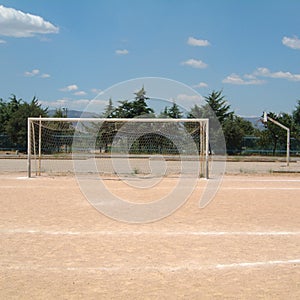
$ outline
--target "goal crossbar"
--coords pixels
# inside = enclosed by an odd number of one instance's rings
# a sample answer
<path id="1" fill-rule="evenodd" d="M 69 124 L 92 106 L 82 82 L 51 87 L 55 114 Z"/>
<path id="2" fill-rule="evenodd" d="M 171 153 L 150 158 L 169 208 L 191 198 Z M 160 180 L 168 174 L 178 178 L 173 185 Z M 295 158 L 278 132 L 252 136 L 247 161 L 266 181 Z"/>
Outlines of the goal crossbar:
<path id="1" fill-rule="evenodd" d="M 65 118 L 45 117 L 29 117 L 28 120 L 31 121 L 40 121 L 38 120 L 49 121 L 70 122 L 82 122 L 80 121 L 89 122 L 141 122 L 139 123 L 146 122 L 157 122 L 168 123 L 195 122 L 207 122 L 208 120 L 209 119 L 195 118 L 182 118 L 178 119 L 170 118 Z"/>

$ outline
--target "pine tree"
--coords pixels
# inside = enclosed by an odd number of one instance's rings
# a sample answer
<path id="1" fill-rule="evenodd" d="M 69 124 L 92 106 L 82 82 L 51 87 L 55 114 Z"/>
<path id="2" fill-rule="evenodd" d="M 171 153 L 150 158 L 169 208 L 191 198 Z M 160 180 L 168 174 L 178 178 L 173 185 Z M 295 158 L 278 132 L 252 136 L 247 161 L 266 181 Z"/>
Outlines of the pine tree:
<path id="1" fill-rule="evenodd" d="M 228 118 L 232 117 L 233 113 L 234 112 L 230 111 L 230 106 L 225 99 L 225 96 L 222 95 L 222 91 L 214 91 L 208 96 L 204 98 L 206 102 L 209 107 L 215 114 L 222 126 L 224 121 Z M 208 107 L 204 107 L 205 111 L 206 109 L 207 111 Z"/>
<path id="2" fill-rule="evenodd" d="M 105 108 L 105 110 L 102 115 L 103 118 L 110 118 L 112 114 L 113 110 L 114 112 L 114 108 L 111 97 L 108 102 L 108 104 Z"/>
<path id="3" fill-rule="evenodd" d="M 162 117 L 166 117 L 171 118 L 178 119 L 182 118 L 183 114 L 180 110 L 178 105 L 177 105 L 175 101 L 173 101 L 173 103 L 171 107 L 169 109 L 167 106 L 165 107 L 163 112 L 159 115 Z"/>
<path id="4" fill-rule="evenodd" d="M 134 101 L 122 100 L 124 101 L 119 101 L 120 105 L 113 110 L 111 114 L 112 117 L 117 118 L 133 118 L 141 116 L 146 115 L 154 116 L 154 110 L 148 106 L 146 102 L 146 100 L 150 99 L 146 96 L 146 92 L 142 86 L 142 89 L 135 93 L 135 99 Z"/>

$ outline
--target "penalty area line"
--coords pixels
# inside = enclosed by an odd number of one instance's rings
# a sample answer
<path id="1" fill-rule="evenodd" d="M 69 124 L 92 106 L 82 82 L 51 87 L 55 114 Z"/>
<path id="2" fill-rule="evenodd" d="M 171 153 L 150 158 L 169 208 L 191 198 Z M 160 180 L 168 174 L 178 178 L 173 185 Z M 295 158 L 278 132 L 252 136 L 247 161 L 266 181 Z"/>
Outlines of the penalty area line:
<path id="1" fill-rule="evenodd" d="M 288 260 L 272 260 L 264 261 L 248 262 L 244 262 L 225 264 L 202 265 L 194 264 L 187 264 L 175 266 L 146 266 L 142 267 L 132 266 L 113 266 L 109 267 L 101 266 L 91 267 L 71 266 L 67 267 L 62 266 L 58 267 L 56 266 L 50 267 L 39 265 L 0 265 L 0 269 L 20 271 L 20 270 L 27 271 L 39 271 L 59 272 L 63 271 L 68 272 L 102 272 L 118 273 L 125 272 L 147 272 L 151 271 L 156 272 L 169 272 L 200 271 L 219 270 L 234 269 L 247 268 L 264 267 L 281 266 L 292 265 L 296 265 L 300 264 L 300 259 L 292 259 Z"/>

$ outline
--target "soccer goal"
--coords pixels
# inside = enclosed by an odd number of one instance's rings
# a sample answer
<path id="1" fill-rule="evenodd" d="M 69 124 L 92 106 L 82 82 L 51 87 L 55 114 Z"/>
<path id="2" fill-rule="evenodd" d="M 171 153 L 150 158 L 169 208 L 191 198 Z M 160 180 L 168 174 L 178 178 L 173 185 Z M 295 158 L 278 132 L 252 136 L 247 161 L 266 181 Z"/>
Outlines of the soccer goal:
<path id="1" fill-rule="evenodd" d="M 116 119 L 112 118 L 28 118 L 28 176 L 46 174 L 87 173 L 86 174 L 97 172 L 102 175 L 151 176 L 165 176 L 187 174 L 197 172 L 198 176 L 208 178 L 209 148 L 209 119 L 171 119 L 149 118 Z"/>

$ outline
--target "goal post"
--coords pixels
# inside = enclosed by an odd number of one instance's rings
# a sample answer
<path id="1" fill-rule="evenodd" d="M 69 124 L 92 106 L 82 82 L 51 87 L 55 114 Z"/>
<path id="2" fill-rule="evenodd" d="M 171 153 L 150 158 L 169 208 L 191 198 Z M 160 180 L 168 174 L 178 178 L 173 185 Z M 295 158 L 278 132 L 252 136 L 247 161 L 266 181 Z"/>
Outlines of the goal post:
<path id="1" fill-rule="evenodd" d="M 83 164 L 89 160 L 94 160 L 95 170 L 88 169 L 87 164 L 79 171 L 88 173 L 96 170 L 101 174 L 115 174 L 120 172 L 143 176 L 155 175 L 156 170 L 163 167 L 158 173 L 164 176 L 188 172 L 198 165 L 198 176 L 208 178 L 209 174 L 209 119 L 138 118 L 40 118 L 28 118 L 28 144 L 27 148 L 28 160 L 28 177 L 45 173 L 56 174 L 75 173 L 73 161 Z"/>
<path id="2" fill-rule="evenodd" d="M 286 162 L 288 168 L 290 161 L 290 128 L 289 128 L 277 121 L 270 117 L 267 113 L 268 112 L 264 112 L 263 115 L 263 122 L 266 123 L 269 121 L 280 127 L 285 130 L 286 130 L 287 134 L 286 145 Z"/>

